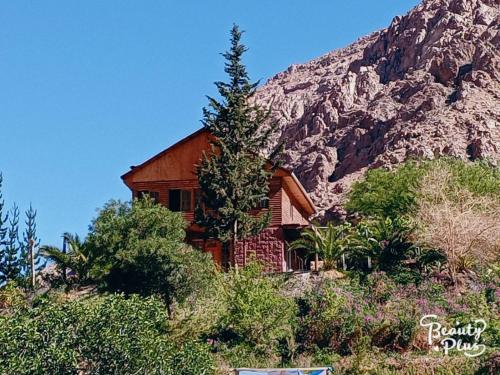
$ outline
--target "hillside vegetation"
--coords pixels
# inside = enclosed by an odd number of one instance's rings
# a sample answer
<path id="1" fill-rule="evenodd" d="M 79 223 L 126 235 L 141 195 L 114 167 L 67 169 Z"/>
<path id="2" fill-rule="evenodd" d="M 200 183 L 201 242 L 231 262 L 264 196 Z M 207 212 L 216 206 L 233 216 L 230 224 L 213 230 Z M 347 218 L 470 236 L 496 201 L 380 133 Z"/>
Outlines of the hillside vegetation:
<path id="1" fill-rule="evenodd" d="M 337 374 L 495 374 L 499 370 L 500 320 L 500 288 L 499 237 L 500 174 L 497 168 L 484 162 L 468 163 L 451 158 L 432 161 L 411 161 L 391 170 L 377 169 L 369 171 L 363 180 L 354 185 L 347 204 L 349 221 L 313 228 L 300 240 L 311 249 L 311 260 L 316 254 L 324 260 L 325 268 L 321 272 L 302 275 L 265 275 L 259 263 L 251 262 L 247 268 L 218 272 L 206 256 L 182 243 L 184 227 L 181 216 L 147 200 L 128 203 L 112 202 L 106 204 L 92 224 L 89 236 L 73 245 L 64 259 L 56 248 L 45 248 L 58 270 L 46 276 L 46 289 L 34 294 L 13 279 L 0 290 L 0 374 L 229 374 L 232 367 L 333 366 Z M 488 323 L 478 340 L 487 347 L 481 356 L 470 358 L 454 349 L 448 355 L 433 350 L 419 321 L 425 314 L 435 314 L 444 326 L 463 326 L 480 318 Z M 348 269 L 343 269 L 342 257 Z"/>

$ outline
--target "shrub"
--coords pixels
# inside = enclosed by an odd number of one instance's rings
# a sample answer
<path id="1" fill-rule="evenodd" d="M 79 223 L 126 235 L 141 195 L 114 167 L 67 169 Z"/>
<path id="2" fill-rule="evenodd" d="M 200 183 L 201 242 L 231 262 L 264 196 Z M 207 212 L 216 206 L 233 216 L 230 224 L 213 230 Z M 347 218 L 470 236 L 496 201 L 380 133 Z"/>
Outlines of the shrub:
<path id="1" fill-rule="evenodd" d="M 173 213 L 166 208 L 146 200 L 136 200 L 131 204 L 112 201 L 105 206 L 93 222 L 88 238 L 89 245 L 97 255 L 93 274 L 110 290 L 128 293 L 138 293 L 142 295 L 160 295 L 167 305 L 169 316 L 172 316 L 174 303 L 183 301 L 190 295 L 203 289 L 207 286 L 214 271 L 213 263 L 208 255 L 200 252 L 184 244 L 185 230 L 185 223 L 180 213 Z"/>
<path id="2" fill-rule="evenodd" d="M 13 310 L 22 308 L 27 306 L 26 294 L 16 283 L 11 281 L 4 285 L 0 289 L 0 311 L 5 310 Z"/>
<path id="3" fill-rule="evenodd" d="M 416 211 L 422 198 L 420 192 L 420 188 L 426 185 L 422 180 L 428 175 L 441 171 L 445 171 L 449 174 L 450 178 L 440 181 L 442 188 L 453 195 L 456 190 L 467 190 L 475 196 L 489 196 L 500 202 L 500 169 L 482 161 L 473 163 L 451 158 L 441 158 L 441 159 L 421 161 L 409 161 L 391 170 L 379 168 L 368 171 L 363 180 L 355 183 L 348 197 L 347 208 L 351 213 L 356 212 L 366 216 L 390 217 L 392 218 L 405 215 Z"/>
<path id="4" fill-rule="evenodd" d="M 437 247 L 443 250 L 448 260 L 448 269 L 451 279 L 456 283 L 458 273 L 486 267 L 497 259 L 500 249 L 500 223 L 498 219 L 500 215 L 500 185 L 496 196 L 490 194 L 487 178 L 483 186 L 477 183 L 473 183 L 464 177 L 457 184 L 453 183 L 453 168 L 440 170 L 432 171 L 424 178 L 420 192 L 422 197 L 416 217 L 419 224 L 418 239 L 430 246 Z M 461 185 L 470 185 L 473 191 L 465 189 Z M 477 192 L 486 193 L 490 195 L 478 196 Z M 479 166 L 471 169 L 475 171 Z"/>
<path id="5" fill-rule="evenodd" d="M 347 210 L 352 213 L 356 212 L 366 216 L 389 217 L 394 218 L 406 214 L 417 207 L 418 200 L 417 191 L 419 183 L 427 168 L 427 163 L 418 163 L 414 161 L 409 161 L 392 170 L 382 169 L 383 168 L 369 170 L 366 174 L 364 180 L 355 183 L 352 188 L 348 196 L 348 201 L 346 205 Z"/>
<path id="6" fill-rule="evenodd" d="M 337 262 L 342 254 L 344 254 L 347 249 L 349 244 L 348 240 L 349 240 L 348 234 L 351 228 L 350 224 L 346 223 L 336 226 L 329 222 L 326 227 L 321 227 L 313 226 L 304 230 L 301 234 L 301 238 L 294 241 L 289 248 L 289 250 L 298 249 L 306 249 L 308 253 L 308 256 L 315 255 L 319 255 L 323 261 L 323 269 L 328 270 L 336 268 Z"/>
<path id="7" fill-rule="evenodd" d="M 280 294 L 281 280 L 277 277 L 262 275 L 263 267 L 258 263 L 252 262 L 243 269 L 239 270 L 233 270 L 225 277 L 222 291 L 225 306 L 218 321 L 214 336 L 217 340 L 226 343 L 228 347 L 232 347 L 241 345 L 253 348 L 257 355 L 266 355 L 277 354 L 277 348 L 279 343 L 290 338 L 293 332 L 293 324 L 296 310 L 294 301 Z"/>
<path id="8" fill-rule="evenodd" d="M 369 273 L 373 271 L 384 271 L 403 284 L 421 282 L 421 273 L 428 268 L 445 261 L 445 257 L 439 251 L 418 246 L 413 242 L 415 227 L 409 220 L 402 218 L 392 218 L 388 217 L 384 219 L 378 218 L 361 221 L 354 229 L 349 240 L 350 247 L 349 252 L 350 263 L 355 269 L 364 273 Z M 367 257 L 371 259 L 371 268 L 367 264 Z"/>
<path id="9" fill-rule="evenodd" d="M 368 171 L 364 180 L 354 184 L 346 206 L 351 213 L 358 213 L 363 216 L 384 219 L 388 217 L 392 219 L 412 216 L 416 218 L 417 230 L 413 239 L 428 248 L 441 250 L 448 259 L 448 270 L 453 281 L 457 283 L 457 273 L 481 268 L 498 259 L 500 232 L 500 225 L 497 218 L 500 214 L 500 169 L 485 162 L 465 162 L 458 159 L 443 158 L 430 161 L 410 161 L 392 170 L 378 169 Z M 427 261 L 439 263 L 441 257 L 435 252 L 429 252 L 419 257 L 422 262 Z M 402 275 L 402 280 L 412 280 L 413 274 Z"/>
<path id="10" fill-rule="evenodd" d="M 59 303 L 47 301 L 29 310 L 20 310 L 12 315 L 0 317 L 1 328 L 0 333 L 0 373 L 31 374 L 139 374 L 213 374 L 213 363 L 204 344 L 188 343 L 176 345 L 169 340 L 166 311 L 163 303 L 153 298 L 144 299 L 137 296 L 127 299 L 119 295 Z"/>
<path id="11" fill-rule="evenodd" d="M 300 309 L 300 318 L 298 327 L 298 339 L 306 351 L 314 351 L 318 348 L 323 349 L 328 348 L 342 355 L 350 354 L 365 333 L 364 328 L 363 316 L 367 311 L 368 307 L 363 301 L 362 295 L 358 291 L 335 287 L 328 282 L 316 288 L 299 301 Z"/>

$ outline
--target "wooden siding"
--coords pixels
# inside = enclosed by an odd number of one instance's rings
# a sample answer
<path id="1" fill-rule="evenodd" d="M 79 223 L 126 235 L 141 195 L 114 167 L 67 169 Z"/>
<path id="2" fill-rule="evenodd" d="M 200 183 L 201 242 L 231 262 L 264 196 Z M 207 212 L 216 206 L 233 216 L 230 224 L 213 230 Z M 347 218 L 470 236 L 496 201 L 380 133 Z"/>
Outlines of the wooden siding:
<path id="1" fill-rule="evenodd" d="M 128 176 L 123 177 L 127 183 L 151 181 L 153 182 L 157 181 L 188 180 L 196 179 L 196 166 L 201 159 L 203 150 L 209 150 L 209 136 L 207 132 L 202 132 L 191 138 L 189 137 L 168 149 L 167 152 L 162 152 L 143 164 L 145 167 L 139 168 Z"/>
<path id="2" fill-rule="evenodd" d="M 138 192 L 143 191 L 158 192 L 158 202 L 169 208 L 169 189 L 175 189 L 192 190 L 191 202 L 192 210 L 182 212 L 183 216 L 190 225 L 194 220 L 194 190 L 200 188 L 197 179 L 190 179 L 188 180 L 156 181 L 148 181 L 132 182 L 130 186 L 132 190 L 133 197 L 138 197 Z M 272 215 L 270 226 L 278 226 L 282 224 L 282 211 L 281 207 L 282 203 L 282 193 L 281 178 L 277 177 L 273 177 L 270 182 L 269 205 Z M 255 210 L 251 213 L 256 215 L 264 210 Z"/>
<path id="3" fill-rule="evenodd" d="M 169 189 L 176 189 L 191 190 L 191 210 L 182 212 L 184 217 L 191 225 L 194 219 L 194 190 L 199 188 L 196 173 L 196 166 L 199 162 L 205 150 L 210 149 L 209 141 L 211 137 L 207 131 L 198 131 L 180 141 L 122 176 L 125 183 L 132 191 L 135 198 L 139 191 L 146 191 L 157 192 L 159 203 L 169 207 Z M 297 225 L 301 226 L 308 225 L 308 216 L 314 212 L 314 207 L 301 186 L 291 172 L 279 167 L 270 181 L 269 208 L 272 212 L 271 227 L 283 225 Z M 191 226 L 189 230 L 200 231 L 195 226 Z M 259 214 L 263 210 L 253 210 L 253 214 Z"/>
<path id="4" fill-rule="evenodd" d="M 308 216 L 300 209 L 300 205 L 296 201 L 291 194 L 288 193 L 288 189 L 283 186 L 281 195 L 282 199 L 281 205 L 282 211 L 282 218 L 281 223 L 284 225 L 295 225 L 304 226 L 308 225 Z"/>

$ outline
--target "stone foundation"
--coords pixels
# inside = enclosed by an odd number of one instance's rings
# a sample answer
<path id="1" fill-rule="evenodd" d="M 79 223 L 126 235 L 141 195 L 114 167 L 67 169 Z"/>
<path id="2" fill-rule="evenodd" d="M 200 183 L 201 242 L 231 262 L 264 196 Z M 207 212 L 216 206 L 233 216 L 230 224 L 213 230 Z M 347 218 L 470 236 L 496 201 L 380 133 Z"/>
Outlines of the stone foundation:
<path id="1" fill-rule="evenodd" d="M 265 270 L 269 272 L 282 272 L 286 270 L 284 255 L 284 249 L 285 245 L 282 227 L 271 227 L 265 229 L 257 235 L 238 242 L 236 246 L 234 257 L 234 263 L 240 267 L 242 267 L 252 259 L 262 261 L 265 266 Z"/>

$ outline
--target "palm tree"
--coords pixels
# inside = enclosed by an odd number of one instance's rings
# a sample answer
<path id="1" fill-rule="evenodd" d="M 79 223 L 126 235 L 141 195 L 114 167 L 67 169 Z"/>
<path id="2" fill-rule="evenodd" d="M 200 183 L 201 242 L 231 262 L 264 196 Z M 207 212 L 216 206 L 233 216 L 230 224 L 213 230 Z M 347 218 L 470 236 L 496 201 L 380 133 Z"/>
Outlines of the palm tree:
<path id="1" fill-rule="evenodd" d="M 63 238 L 68 247 L 67 251 L 59 249 L 58 247 L 52 246 L 42 246 L 41 251 L 45 257 L 54 262 L 59 269 L 65 274 L 67 269 L 73 271 L 77 282 L 81 283 L 89 280 L 90 276 L 90 271 L 94 258 L 91 250 L 87 243 L 83 242 L 77 234 L 64 233 Z"/>
<path id="2" fill-rule="evenodd" d="M 301 249 L 306 249 L 309 254 L 315 255 L 316 259 L 316 269 L 317 271 L 318 257 L 321 257 L 323 261 L 323 268 L 326 270 L 336 268 L 336 263 L 340 256 L 345 253 L 348 248 L 349 242 L 349 238 L 348 234 L 351 228 L 351 224 L 347 223 L 336 226 L 330 223 L 325 227 L 321 227 L 313 226 L 303 231 L 300 238 L 294 241 L 290 246 L 290 250 Z"/>
<path id="3" fill-rule="evenodd" d="M 382 270 L 388 270 L 408 258 L 415 256 L 417 248 L 410 240 L 414 227 L 407 220 L 400 218 L 393 219 L 389 218 L 362 222 L 358 224 L 355 231 L 351 237 L 351 248 L 355 256 L 359 258 L 366 257 L 374 258 L 377 263 L 376 267 Z"/>

